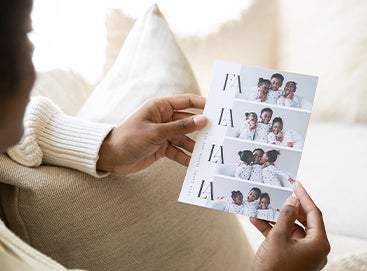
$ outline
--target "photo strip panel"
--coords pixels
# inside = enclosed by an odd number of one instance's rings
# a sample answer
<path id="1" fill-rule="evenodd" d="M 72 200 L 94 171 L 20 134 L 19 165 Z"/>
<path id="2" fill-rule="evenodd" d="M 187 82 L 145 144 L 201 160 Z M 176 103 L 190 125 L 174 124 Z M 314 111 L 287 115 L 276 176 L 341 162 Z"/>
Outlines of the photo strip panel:
<path id="1" fill-rule="evenodd" d="M 215 176 L 213 180 L 213 200 L 208 200 L 206 207 L 214 209 L 247 216 L 261 218 L 270 221 L 276 221 L 280 210 L 285 200 L 292 195 L 292 191 L 263 184 L 246 181 L 241 181 L 223 176 Z M 263 200 L 263 204 L 259 205 L 261 200 Z"/>
<path id="2" fill-rule="evenodd" d="M 260 134 L 262 133 L 255 131 L 263 126 L 264 126 L 271 131 L 273 121 L 280 120 L 283 124 L 283 131 L 285 135 L 285 140 L 287 140 L 287 134 L 288 136 L 288 140 L 292 142 L 292 148 L 297 149 L 302 149 L 304 144 L 310 118 L 310 114 L 304 111 L 290 110 L 284 107 L 269 104 L 259 103 L 239 99 L 235 99 L 232 106 L 233 123 L 233 127 L 229 126 L 228 128 L 227 135 L 239 138 L 245 138 L 241 136 L 241 132 L 246 124 L 246 114 L 254 114 L 257 119 L 257 127 L 253 130 L 255 130 L 251 139 L 247 138 L 247 140 L 251 140 L 263 143 L 269 143 L 269 138 Z M 264 123 L 263 115 L 270 117 L 267 123 Z M 282 146 L 287 146 L 286 142 L 278 145 Z"/>
<path id="3" fill-rule="evenodd" d="M 300 105 L 298 108 L 292 108 L 295 109 L 304 110 L 308 112 L 311 112 L 314 100 L 316 88 L 318 80 L 316 76 L 309 75 L 290 72 L 281 71 L 272 69 L 242 65 L 240 73 L 241 83 L 241 92 L 236 92 L 236 97 L 248 100 L 255 100 L 256 93 L 258 89 L 258 84 L 260 78 L 271 80 L 272 76 L 276 74 L 280 74 L 284 78 L 280 87 L 281 90 L 283 90 L 287 82 L 295 82 L 296 86 L 295 95 L 299 99 Z"/>
<path id="4" fill-rule="evenodd" d="M 261 145 L 255 142 L 239 140 L 240 139 L 225 138 L 223 142 L 223 163 L 218 164 L 217 167 L 216 173 L 222 175 L 226 175 L 226 176 L 244 180 L 248 180 L 251 178 L 242 178 L 235 174 L 242 162 L 240 152 L 248 151 L 253 154 L 256 150 L 260 150 L 265 154 L 271 152 L 279 152 L 273 165 L 275 173 L 273 177 L 279 180 L 275 182 L 281 184 L 277 187 L 286 187 L 292 190 L 292 186 L 288 181 L 289 176 L 292 180 L 296 178 L 302 153 L 299 151 L 295 151 L 285 148 L 281 149 L 269 144 L 263 144 Z M 263 164 L 259 165 L 263 175 L 268 174 L 272 174 L 272 172 L 267 172 Z M 265 183 L 267 182 L 262 178 L 260 179 L 254 180 L 254 182 Z M 253 162 L 250 166 L 254 167 Z"/>
<path id="5" fill-rule="evenodd" d="M 313 76 L 224 62 L 216 62 L 213 77 L 203 114 L 208 117 L 208 125 L 198 133 L 195 145 L 179 198 L 179 202 L 226 211 L 232 213 L 254 216 L 265 220 L 276 221 L 281 207 L 286 199 L 292 194 L 293 184 L 296 179 L 306 136 L 317 83 L 317 77 Z M 257 187 L 256 191 L 249 196 L 256 198 L 248 202 L 249 193 L 253 187 Z"/>

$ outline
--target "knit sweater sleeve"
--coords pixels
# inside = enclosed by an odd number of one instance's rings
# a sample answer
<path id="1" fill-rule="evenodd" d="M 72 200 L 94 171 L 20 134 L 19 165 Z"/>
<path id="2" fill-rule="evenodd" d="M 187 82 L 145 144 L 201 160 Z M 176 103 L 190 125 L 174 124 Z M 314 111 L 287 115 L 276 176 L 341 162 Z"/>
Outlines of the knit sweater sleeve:
<path id="1" fill-rule="evenodd" d="M 107 124 L 93 123 L 64 114 L 59 107 L 50 100 L 44 97 L 33 97 L 27 107 L 24 119 L 24 135 L 20 142 L 16 145 L 8 149 L 7 154 L 14 160 L 20 164 L 30 167 L 36 167 L 43 164 L 62 166 L 76 169 L 96 177 L 103 177 L 109 173 L 97 171 L 96 166 L 99 157 L 98 155 L 100 147 L 104 139 L 114 126 Z"/>

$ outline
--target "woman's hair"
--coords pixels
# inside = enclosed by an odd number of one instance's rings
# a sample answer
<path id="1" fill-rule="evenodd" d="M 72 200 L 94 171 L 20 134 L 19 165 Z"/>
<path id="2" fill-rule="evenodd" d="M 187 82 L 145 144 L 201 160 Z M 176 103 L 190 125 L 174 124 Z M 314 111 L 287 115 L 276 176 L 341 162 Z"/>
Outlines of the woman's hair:
<path id="1" fill-rule="evenodd" d="M 268 157 L 268 162 L 273 163 L 277 160 L 277 158 L 280 154 L 281 153 L 277 150 L 270 150 L 266 152 L 266 153 Z"/>
<path id="2" fill-rule="evenodd" d="M 0 44 L 0 97 L 5 97 L 9 95 L 13 95 L 16 89 L 16 87 L 21 81 L 22 77 L 21 64 L 24 58 L 25 54 L 28 54 L 27 47 L 26 36 L 29 30 L 28 27 L 29 14 L 32 7 L 32 0 L 2 0 L 0 3 L 0 37 L 1 35 Z"/>
<path id="3" fill-rule="evenodd" d="M 257 196 L 255 200 L 257 200 L 259 197 L 261 193 L 261 191 L 258 187 L 255 187 L 251 188 L 249 192 L 253 191 L 257 193 Z"/>
<path id="4" fill-rule="evenodd" d="M 250 150 L 246 150 L 244 151 L 239 151 L 238 154 L 240 158 L 240 160 L 248 164 L 250 164 L 253 160 L 253 152 L 249 151 Z"/>
<path id="5" fill-rule="evenodd" d="M 270 198 L 269 194 L 265 192 L 266 193 L 262 193 L 260 196 L 260 201 L 262 198 L 266 198 L 268 202 L 269 205 L 270 203 Z"/>
<path id="6" fill-rule="evenodd" d="M 243 194 L 238 190 L 236 191 L 232 191 L 231 194 L 231 198 L 234 199 L 238 197 L 241 197 L 243 200 Z"/>

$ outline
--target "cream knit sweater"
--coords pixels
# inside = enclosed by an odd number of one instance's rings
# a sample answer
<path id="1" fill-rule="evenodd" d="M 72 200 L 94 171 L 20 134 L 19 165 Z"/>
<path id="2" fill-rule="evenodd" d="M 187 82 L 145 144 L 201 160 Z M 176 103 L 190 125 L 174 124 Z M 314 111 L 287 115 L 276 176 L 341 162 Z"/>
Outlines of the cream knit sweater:
<path id="1" fill-rule="evenodd" d="M 76 169 L 96 177 L 104 177 L 107 173 L 96 171 L 96 164 L 99 157 L 98 155 L 100 147 L 104 139 L 114 126 L 107 124 L 93 123 L 64 114 L 59 107 L 50 100 L 44 97 L 33 97 L 27 107 L 24 120 L 24 136 L 18 144 L 8 149 L 7 154 L 14 160 L 20 164 L 30 167 L 36 167 L 43 164 L 62 166 Z"/>

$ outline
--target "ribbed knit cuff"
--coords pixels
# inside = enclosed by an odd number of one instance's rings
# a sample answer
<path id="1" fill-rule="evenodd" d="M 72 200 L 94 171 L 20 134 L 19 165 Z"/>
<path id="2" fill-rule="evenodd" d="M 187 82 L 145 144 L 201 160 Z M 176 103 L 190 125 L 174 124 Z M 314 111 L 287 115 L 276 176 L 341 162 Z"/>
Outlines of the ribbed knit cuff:
<path id="1" fill-rule="evenodd" d="M 25 135 L 21 143 L 7 152 L 21 163 L 30 166 L 37 166 L 39 163 L 30 164 L 34 158 L 41 159 L 43 164 L 47 164 L 67 167 L 79 170 L 96 177 L 102 177 L 107 175 L 108 173 L 96 171 L 96 164 L 99 157 L 98 155 L 100 147 L 104 139 L 113 128 L 113 125 L 107 124 L 94 123 L 66 115 L 51 101 L 43 97 L 32 98 L 31 104 L 27 110 L 25 121 Z"/>
<path id="2" fill-rule="evenodd" d="M 93 123 L 62 114 L 55 114 L 39 137 L 39 144 L 43 152 L 43 159 L 44 163 L 69 167 L 82 171 L 94 176 L 99 177 L 107 175 L 96 171 L 96 164 L 99 158 L 98 154 L 101 144 L 113 127 L 112 125 Z"/>

